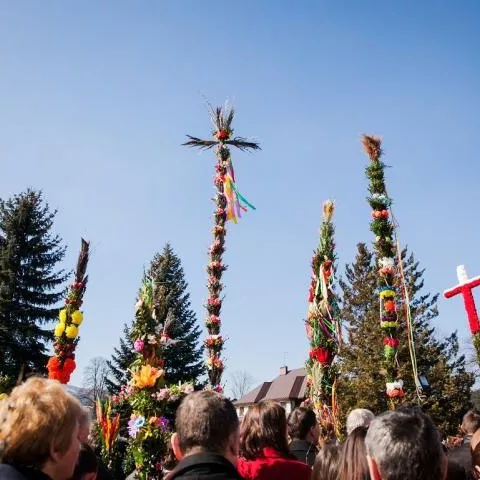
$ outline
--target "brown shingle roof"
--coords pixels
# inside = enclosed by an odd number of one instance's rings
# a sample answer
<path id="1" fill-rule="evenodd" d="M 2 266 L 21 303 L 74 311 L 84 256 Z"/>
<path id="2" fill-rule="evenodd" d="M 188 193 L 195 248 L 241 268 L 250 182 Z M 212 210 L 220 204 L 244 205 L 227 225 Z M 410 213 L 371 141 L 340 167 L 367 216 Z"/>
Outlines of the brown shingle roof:
<path id="1" fill-rule="evenodd" d="M 294 400 L 302 399 L 305 397 L 306 381 L 306 372 L 304 368 L 289 371 L 286 375 L 280 375 L 270 382 L 265 382 L 234 403 L 239 406 L 257 403 L 262 400 L 285 400 L 289 399 Z"/>

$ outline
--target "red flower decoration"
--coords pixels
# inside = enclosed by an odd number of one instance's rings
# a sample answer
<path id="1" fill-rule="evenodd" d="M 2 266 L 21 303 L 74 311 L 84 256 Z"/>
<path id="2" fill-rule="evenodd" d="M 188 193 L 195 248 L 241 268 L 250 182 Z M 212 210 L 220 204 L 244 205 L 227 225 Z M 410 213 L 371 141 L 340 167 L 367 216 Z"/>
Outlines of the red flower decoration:
<path id="1" fill-rule="evenodd" d="M 316 360 L 323 365 L 330 365 L 333 360 L 333 355 L 327 348 L 321 347 L 316 347 L 310 351 L 310 358 Z"/>
<path id="2" fill-rule="evenodd" d="M 392 300 L 388 300 L 384 302 L 384 307 L 385 311 L 390 313 L 395 312 L 396 307 L 395 306 L 395 302 Z"/>
<path id="3" fill-rule="evenodd" d="M 384 340 L 384 344 L 385 346 L 389 346 L 395 348 L 397 348 L 399 345 L 399 339 L 390 337 L 385 337 Z"/>
<path id="4" fill-rule="evenodd" d="M 224 130 L 220 130 L 216 132 L 215 137 L 219 140 L 225 140 L 229 138 L 230 134 L 228 131 Z"/>

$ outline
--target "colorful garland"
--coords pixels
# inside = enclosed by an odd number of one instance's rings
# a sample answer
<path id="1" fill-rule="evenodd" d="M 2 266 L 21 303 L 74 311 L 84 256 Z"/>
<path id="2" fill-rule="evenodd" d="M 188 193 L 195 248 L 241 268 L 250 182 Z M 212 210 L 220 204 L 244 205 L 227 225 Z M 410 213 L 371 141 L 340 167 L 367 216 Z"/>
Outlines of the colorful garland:
<path id="1" fill-rule="evenodd" d="M 391 200 L 386 192 L 384 173 L 384 164 L 381 160 L 381 141 L 378 137 L 365 135 L 362 139 L 364 149 L 371 161 L 366 170 L 366 175 L 369 181 L 369 196 L 368 201 L 372 209 L 371 229 L 375 236 L 375 247 L 379 268 L 378 272 L 377 283 L 380 300 L 380 324 L 384 334 L 384 362 L 386 373 L 386 394 L 391 399 L 404 397 L 403 381 L 397 378 L 396 356 L 399 344 L 397 333 L 399 327 L 396 301 L 395 276 L 396 272 L 395 263 L 396 252 L 394 238 L 394 227 L 390 219 L 390 212 Z"/>
<path id="2" fill-rule="evenodd" d="M 75 274 L 75 280 L 69 288 L 65 302 L 65 307 L 59 311 L 59 321 L 55 327 L 54 332 L 55 339 L 54 344 L 54 354 L 49 360 L 47 365 L 48 373 L 48 378 L 57 380 L 62 383 L 66 384 L 70 381 L 70 377 L 76 367 L 75 358 L 75 350 L 79 340 L 78 333 L 79 327 L 83 321 L 83 313 L 79 310 L 82 304 L 88 278 L 86 271 L 89 258 L 89 243 L 81 238 L 81 247 Z"/>
<path id="3" fill-rule="evenodd" d="M 225 223 L 230 220 L 237 223 L 242 211 L 246 211 L 248 207 L 255 209 L 240 193 L 235 183 L 235 174 L 231 159 L 229 146 L 234 146 L 244 151 L 249 150 L 255 150 L 260 148 L 257 143 L 247 141 L 240 137 L 233 137 L 233 130 L 231 126 L 234 116 L 234 110 L 230 108 L 224 108 L 219 107 L 211 112 L 215 129 L 212 133 L 214 140 L 202 140 L 196 137 L 188 136 L 189 140 L 184 145 L 206 149 L 216 147 L 217 162 L 215 171 L 214 184 L 217 191 L 215 200 L 216 208 L 214 215 L 215 224 L 212 231 L 213 241 L 209 249 L 209 262 L 207 266 L 208 280 L 207 286 L 209 295 L 205 306 L 208 315 L 205 321 L 208 335 L 204 343 L 207 355 L 206 365 L 209 379 L 209 388 L 222 393 L 221 381 L 224 365 L 221 355 L 225 339 L 220 335 L 221 323 L 222 294 L 223 286 L 221 281 L 223 273 L 227 268 L 223 261 L 223 254 L 225 250 L 225 238 L 226 232 Z"/>
<path id="4" fill-rule="evenodd" d="M 332 288 L 334 277 L 334 265 L 336 258 L 334 251 L 334 226 L 332 222 L 332 218 L 334 211 L 334 203 L 328 199 L 323 205 L 323 220 L 320 233 L 320 241 L 312 260 L 312 276 L 309 294 L 309 304 L 306 325 L 307 334 L 310 344 L 309 358 L 306 363 L 307 375 L 307 396 L 326 431 L 333 425 L 334 431 L 338 433 L 337 408 L 335 393 L 335 389 L 337 373 L 332 363 L 337 353 L 341 338 L 340 311 Z"/>

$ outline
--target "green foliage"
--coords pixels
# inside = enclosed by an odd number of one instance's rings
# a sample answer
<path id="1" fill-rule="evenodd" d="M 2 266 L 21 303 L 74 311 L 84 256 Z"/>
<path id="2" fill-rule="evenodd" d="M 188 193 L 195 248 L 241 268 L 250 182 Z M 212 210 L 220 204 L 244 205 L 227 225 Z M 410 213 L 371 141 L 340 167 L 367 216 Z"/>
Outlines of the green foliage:
<path id="1" fill-rule="evenodd" d="M 128 374 L 128 369 L 136 357 L 133 348 L 133 343 L 129 335 L 130 330 L 127 324 L 125 322 L 123 329 L 123 337 L 120 338 L 118 348 L 114 348 L 114 354 L 112 354 L 111 359 L 107 363 L 109 370 L 109 378 L 106 379 L 106 383 L 107 389 L 110 395 L 115 395 L 119 394 L 121 386 L 127 384 Z"/>
<path id="2" fill-rule="evenodd" d="M 164 354 L 165 364 L 165 378 L 167 384 L 174 384 L 191 381 L 198 383 L 201 376 L 205 374 L 202 349 L 198 342 L 201 332 L 194 312 L 191 308 L 188 289 L 180 259 L 174 252 L 170 244 L 166 244 L 161 254 L 157 254 L 153 259 L 148 272 L 157 288 L 153 299 L 156 321 L 161 323 L 165 322 L 168 315 L 171 322 L 171 337 L 175 339 L 175 343 L 171 344 Z"/>
<path id="3" fill-rule="evenodd" d="M 53 223 L 57 211 L 50 211 L 48 204 L 44 202 L 41 192 L 28 190 L 5 201 L 0 202 L 0 374 L 16 379 L 22 371 L 26 374 L 32 371 L 44 373 L 48 359 L 47 352 L 47 344 L 52 338 L 51 328 L 43 326 L 55 319 L 58 313 L 58 304 L 62 299 L 65 291 L 62 287 L 67 278 L 65 272 L 56 268 L 58 263 L 63 259 L 65 252 L 59 236 L 52 233 Z"/>
<path id="4" fill-rule="evenodd" d="M 404 381 L 406 395 L 402 402 L 420 403 L 431 416 L 441 430 L 447 434 L 456 434 L 462 416 L 470 406 L 470 391 L 475 378 L 466 371 L 465 358 L 459 352 L 458 340 L 456 332 L 445 338 L 438 337 L 432 324 L 437 315 L 437 297 L 424 292 L 423 271 L 414 257 L 405 249 L 402 253 L 405 277 L 411 300 L 410 305 L 412 316 L 418 371 L 426 375 L 431 386 L 431 393 L 421 400 L 417 397 L 415 381 L 412 371 L 406 328 L 399 328 L 400 344 L 397 355 L 399 375 Z M 389 408 L 384 391 L 386 370 L 379 368 L 383 361 L 382 334 L 378 315 L 380 298 L 374 294 L 376 285 L 376 270 L 373 253 L 363 244 L 359 244 L 355 262 L 346 266 L 345 278 L 339 282 L 343 291 L 342 316 L 347 332 L 347 342 L 341 350 L 339 367 L 342 373 L 338 396 L 343 419 L 353 407 L 371 408 L 377 414 Z M 402 302 L 399 298 L 399 313 L 400 325 L 405 326 Z"/>

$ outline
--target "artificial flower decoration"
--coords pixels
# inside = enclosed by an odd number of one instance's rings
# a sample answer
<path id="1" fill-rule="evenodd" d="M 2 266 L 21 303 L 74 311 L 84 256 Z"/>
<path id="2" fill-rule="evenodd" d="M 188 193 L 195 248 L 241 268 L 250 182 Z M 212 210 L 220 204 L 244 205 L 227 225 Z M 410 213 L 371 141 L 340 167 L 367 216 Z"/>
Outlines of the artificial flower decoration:
<path id="1" fill-rule="evenodd" d="M 82 324 L 83 320 L 83 314 L 81 311 L 77 310 L 73 311 L 71 316 L 72 320 L 72 324 L 73 323 L 78 326 L 79 326 Z"/>
<path id="2" fill-rule="evenodd" d="M 54 356 L 50 358 L 47 364 L 48 373 L 48 377 L 59 381 L 62 383 L 68 383 L 71 375 L 76 368 L 75 359 L 75 350 L 79 340 L 78 335 L 78 328 L 83 320 L 83 315 L 79 310 L 82 304 L 88 278 L 86 272 L 89 256 L 89 243 L 81 238 L 81 247 L 78 259 L 75 275 L 75 280 L 70 286 L 65 301 L 65 308 L 61 309 L 58 316 L 59 320 L 55 327 L 54 332 L 55 339 L 54 344 Z"/>
<path id="3" fill-rule="evenodd" d="M 380 325 L 386 336 L 384 340 L 384 370 L 386 374 L 387 385 L 386 392 L 389 398 L 393 399 L 403 397 L 403 382 L 397 379 L 397 370 L 396 355 L 399 344 L 397 336 L 398 320 L 395 299 L 396 294 L 395 287 L 395 266 L 396 246 L 392 240 L 394 233 L 394 226 L 391 221 L 389 209 L 391 205 L 391 201 L 386 192 L 384 173 L 384 164 L 381 159 L 382 152 L 381 141 L 378 137 L 365 135 L 362 139 L 364 149 L 370 159 L 370 163 L 366 169 L 366 173 L 369 180 L 369 188 L 370 196 L 368 201 L 372 209 L 371 215 L 372 219 L 370 227 L 375 236 L 375 248 L 378 260 L 378 279 L 380 303 Z M 393 388 L 401 383 L 400 388 Z"/>
<path id="4" fill-rule="evenodd" d="M 63 323 L 58 323 L 55 327 L 54 333 L 55 337 L 61 337 L 65 331 L 65 324 Z"/>
<path id="5" fill-rule="evenodd" d="M 164 374 L 163 370 L 152 367 L 152 366 L 148 364 L 142 366 L 139 370 L 133 374 L 133 385 L 136 387 L 141 389 L 146 388 L 150 388 L 154 386 L 159 378 L 163 376 Z"/>
<path id="6" fill-rule="evenodd" d="M 65 334 L 68 339 L 75 339 L 78 335 L 78 329 L 76 325 L 75 324 L 71 324 L 65 328 Z"/>

